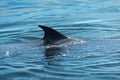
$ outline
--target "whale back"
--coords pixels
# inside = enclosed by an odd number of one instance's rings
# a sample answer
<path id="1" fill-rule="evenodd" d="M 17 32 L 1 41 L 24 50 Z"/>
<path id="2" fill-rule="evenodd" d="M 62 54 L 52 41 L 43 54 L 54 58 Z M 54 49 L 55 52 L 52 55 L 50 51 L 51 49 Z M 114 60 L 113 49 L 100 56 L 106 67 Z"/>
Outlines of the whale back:
<path id="1" fill-rule="evenodd" d="M 41 39 L 43 39 L 45 44 L 53 44 L 58 41 L 61 40 L 66 39 L 68 38 L 59 32 L 49 27 L 41 25 L 38 26 L 43 29 L 44 33 L 44 37 Z"/>

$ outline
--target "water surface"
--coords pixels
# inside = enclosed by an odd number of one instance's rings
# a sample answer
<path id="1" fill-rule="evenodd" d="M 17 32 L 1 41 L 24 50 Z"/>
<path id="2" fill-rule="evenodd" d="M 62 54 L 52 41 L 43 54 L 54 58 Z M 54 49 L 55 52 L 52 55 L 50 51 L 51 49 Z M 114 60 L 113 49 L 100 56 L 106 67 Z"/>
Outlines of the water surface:
<path id="1" fill-rule="evenodd" d="M 1 0 L 0 5 L 0 45 L 0 79 L 3 80 L 90 80 L 88 79 L 95 80 L 120 80 L 120 45 L 119 47 L 120 41 L 120 5 L 120 1 L 110 0 L 68 0 L 70 1 L 64 0 L 47 0 L 43 1 L 35 0 L 11 0 L 9 1 L 5 0 Z M 49 26 L 70 37 L 81 39 L 86 41 L 86 43 L 67 46 L 47 48 L 43 46 L 34 46 L 39 39 L 43 37 L 43 32 L 38 26 L 39 24 Z M 56 54 L 51 56 L 45 54 Z M 7 48 L 3 48 L 4 45 Z"/>

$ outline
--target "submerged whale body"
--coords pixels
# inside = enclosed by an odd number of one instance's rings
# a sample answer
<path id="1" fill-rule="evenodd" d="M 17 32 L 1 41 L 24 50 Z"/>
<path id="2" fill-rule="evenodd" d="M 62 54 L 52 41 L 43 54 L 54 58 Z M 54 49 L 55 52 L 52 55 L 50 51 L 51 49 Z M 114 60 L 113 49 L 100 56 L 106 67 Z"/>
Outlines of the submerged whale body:
<path id="1" fill-rule="evenodd" d="M 96 40 L 88 40 L 86 41 L 79 39 L 70 38 L 65 36 L 59 32 L 49 27 L 43 26 L 44 25 L 39 25 L 39 27 L 43 29 L 44 33 L 44 37 L 43 38 L 36 41 L 28 42 L 17 43 L 11 44 L 6 44 L 0 45 L 0 59 L 2 59 L 6 57 L 17 55 L 23 53 L 34 53 L 45 52 L 43 53 L 47 56 L 52 56 L 57 54 L 66 53 L 63 51 L 69 52 L 69 48 L 73 47 L 73 49 L 81 49 L 81 51 L 83 50 L 87 51 L 88 50 L 92 51 L 97 50 L 95 51 L 100 50 L 104 50 L 102 51 L 109 50 L 114 50 L 112 51 L 116 50 L 119 51 L 120 45 L 117 44 L 120 44 L 120 40 L 112 39 Z"/>
<path id="2" fill-rule="evenodd" d="M 68 37 L 65 36 L 59 32 L 49 27 L 41 25 L 39 25 L 40 29 L 41 27 L 44 32 L 44 37 L 41 39 L 36 41 L 28 42 L 17 43 L 11 44 L 6 44 L 0 45 L 0 60 L 1 58 L 2 57 L 10 55 L 17 54 L 18 54 L 26 52 L 28 53 L 32 51 L 34 51 L 34 52 L 38 50 L 39 52 L 39 47 L 40 49 L 44 48 L 46 50 L 45 54 L 47 55 L 51 54 L 49 52 L 51 51 L 60 50 L 60 48 L 63 48 L 70 45 L 76 44 L 80 44 L 84 42 L 85 41 L 83 41 L 79 39 L 72 39 Z M 53 52 L 52 52 L 53 54 L 55 53 Z M 36 48 L 37 50 L 35 50 Z"/>
<path id="3" fill-rule="evenodd" d="M 65 36 L 59 32 L 49 27 L 41 25 L 38 26 L 42 29 L 43 29 L 44 33 L 44 37 L 42 39 L 35 41 L 29 42 L 15 43 L 13 44 L 9 43 L 11 44 L 6 44 L 0 45 L 0 54 L 1 52 L 1 51 L 5 50 L 9 50 L 7 51 L 11 50 L 9 51 L 16 49 L 21 50 L 19 49 L 23 50 L 25 46 L 26 47 L 28 47 L 25 49 L 30 49 L 34 47 L 47 46 L 51 47 L 49 46 L 54 45 L 56 45 L 55 47 L 59 46 L 58 45 L 65 44 L 65 46 L 66 46 L 73 43 L 74 45 L 74 43 L 78 43 L 78 44 L 84 41 L 80 40 L 81 39 L 72 39 Z"/>

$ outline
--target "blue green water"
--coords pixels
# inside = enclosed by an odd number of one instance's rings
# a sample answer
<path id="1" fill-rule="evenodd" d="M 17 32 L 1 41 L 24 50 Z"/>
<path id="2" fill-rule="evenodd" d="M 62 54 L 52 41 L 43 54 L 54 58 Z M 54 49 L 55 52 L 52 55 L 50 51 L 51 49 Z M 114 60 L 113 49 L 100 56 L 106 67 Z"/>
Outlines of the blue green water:
<path id="1" fill-rule="evenodd" d="M 120 1 L 110 0 L 1 0 L 0 5 L 0 62 L 0 80 L 91 80 L 120 80 L 120 36 Z M 70 37 L 80 39 L 86 40 L 85 44 L 78 45 L 65 46 L 61 48 L 44 48 L 44 46 L 39 46 L 35 47 L 32 45 L 39 43 L 33 42 L 38 40 L 43 37 L 43 32 L 38 26 L 39 24 L 49 26 Z M 44 55 L 49 53 L 60 54 L 49 57 Z"/>

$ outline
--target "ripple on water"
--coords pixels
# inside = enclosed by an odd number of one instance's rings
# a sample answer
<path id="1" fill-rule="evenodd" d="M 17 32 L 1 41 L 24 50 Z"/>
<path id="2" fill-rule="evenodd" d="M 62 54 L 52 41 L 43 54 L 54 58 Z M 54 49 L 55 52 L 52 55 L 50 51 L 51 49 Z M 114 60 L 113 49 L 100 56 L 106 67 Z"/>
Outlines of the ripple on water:
<path id="1" fill-rule="evenodd" d="M 120 80 L 120 45 L 119 47 L 120 41 L 120 18 L 119 14 L 120 8 L 120 1 L 110 0 L 69 0 L 69 2 L 66 0 L 29 0 L 1 0 L 0 5 L 0 19 L 1 17 L 0 24 L 0 44 L 4 44 L 9 48 L 1 48 L 1 45 L 0 46 L 0 80 L 91 80 Z M 67 36 L 85 39 L 89 39 L 85 43 L 81 41 L 76 40 L 76 42 L 69 42 L 61 45 L 49 46 L 43 46 L 41 50 L 41 48 L 34 48 L 28 45 L 22 45 L 18 46 L 18 44 L 13 44 L 16 43 L 25 42 L 33 40 L 39 40 L 39 38 L 43 37 L 43 31 L 36 26 L 41 24 L 49 26 L 59 31 Z M 108 38 L 111 40 L 103 40 L 99 42 L 100 40 L 88 41 L 92 39 L 103 39 Z M 17 46 L 20 48 L 15 48 L 12 46 Z M 14 43 L 11 45 L 7 45 L 5 44 Z M 51 56 L 45 54 L 53 54 Z M 57 48 L 50 48 L 52 47 L 59 47 Z M 118 40 L 112 40 L 116 38 Z M 34 43 L 37 44 L 39 43 Z"/>

